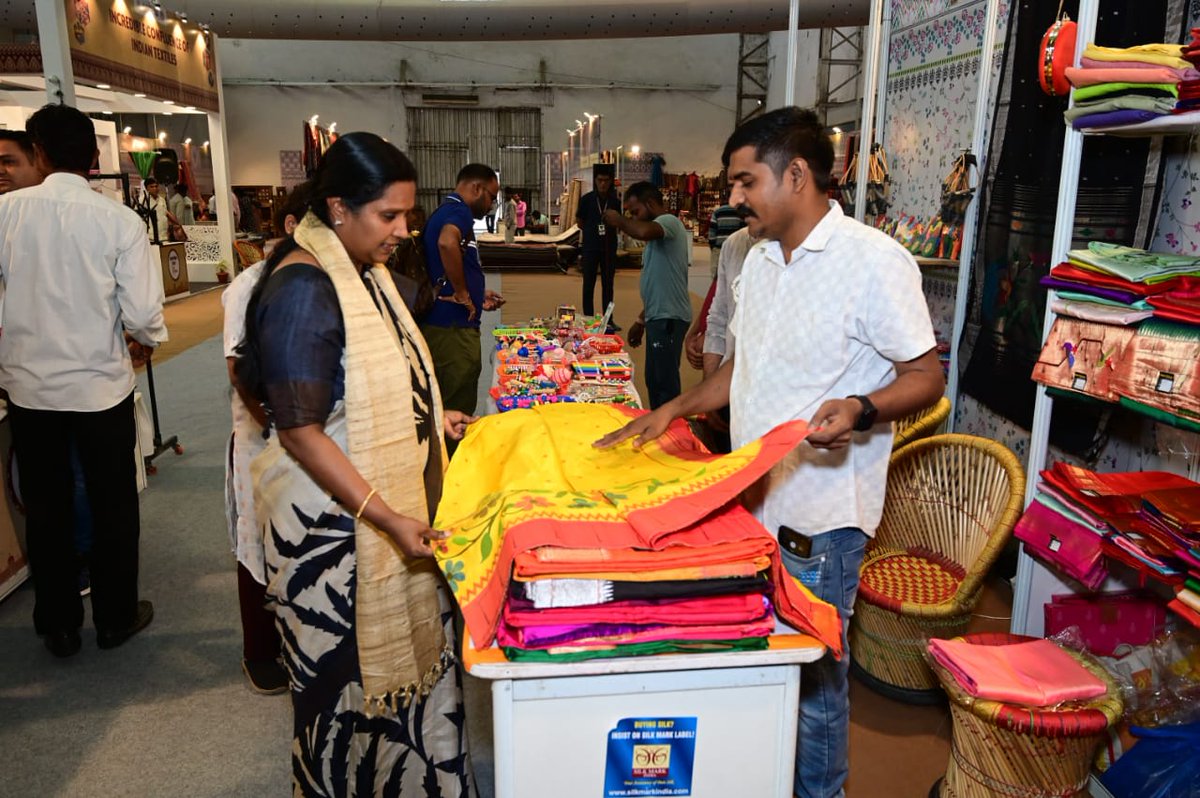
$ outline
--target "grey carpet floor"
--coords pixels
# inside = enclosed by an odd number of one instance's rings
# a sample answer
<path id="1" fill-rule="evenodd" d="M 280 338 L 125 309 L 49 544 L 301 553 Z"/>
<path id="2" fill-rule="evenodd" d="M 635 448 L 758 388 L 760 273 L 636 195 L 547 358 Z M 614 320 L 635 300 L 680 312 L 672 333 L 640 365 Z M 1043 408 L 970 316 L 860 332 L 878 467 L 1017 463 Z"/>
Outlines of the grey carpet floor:
<path id="1" fill-rule="evenodd" d="M 156 604 L 153 625 L 116 650 L 99 651 L 89 619 L 85 621 L 83 651 L 68 660 L 56 660 L 44 649 L 32 628 L 33 592 L 28 582 L 0 604 L 0 747 L 5 761 L 0 773 L 0 797 L 144 798 L 290 795 L 291 706 L 287 696 L 262 697 L 249 691 L 240 670 L 241 636 L 235 573 L 223 511 L 224 447 L 229 431 L 229 390 L 218 336 L 164 362 L 155 372 L 163 434 L 178 435 L 185 451 L 181 456 L 165 453 L 141 498 L 141 594 Z M 467 678 L 473 756 L 482 798 L 491 796 L 490 686 Z M 490 276 L 489 286 L 499 289 L 499 276 Z"/>

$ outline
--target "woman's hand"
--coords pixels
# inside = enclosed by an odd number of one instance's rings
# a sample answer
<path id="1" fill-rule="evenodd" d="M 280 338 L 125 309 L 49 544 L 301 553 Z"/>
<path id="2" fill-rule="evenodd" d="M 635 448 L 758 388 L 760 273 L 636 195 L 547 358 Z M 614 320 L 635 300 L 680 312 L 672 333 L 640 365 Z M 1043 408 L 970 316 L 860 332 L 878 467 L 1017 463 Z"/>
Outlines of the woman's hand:
<path id="1" fill-rule="evenodd" d="M 387 520 L 379 528 L 389 536 L 408 558 L 432 558 L 435 554 L 429 541 L 439 541 L 447 537 L 447 533 L 436 530 L 419 520 L 389 511 Z"/>
<path id="2" fill-rule="evenodd" d="M 477 421 L 478 417 L 465 414 L 460 411 L 452 410 L 444 410 L 444 431 L 446 436 L 452 440 L 461 440 L 464 436 L 468 425 Z"/>

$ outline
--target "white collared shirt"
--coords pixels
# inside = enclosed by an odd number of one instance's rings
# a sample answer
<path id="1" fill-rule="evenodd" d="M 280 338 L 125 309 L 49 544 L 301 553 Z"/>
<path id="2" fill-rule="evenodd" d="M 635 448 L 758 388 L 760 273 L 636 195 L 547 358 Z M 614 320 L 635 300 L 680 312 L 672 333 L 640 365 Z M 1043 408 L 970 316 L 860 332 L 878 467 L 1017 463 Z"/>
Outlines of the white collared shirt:
<path id="1" fill-rule="evenodd" d="M 155 260 L 141 218 L 133 211 L 92 191 L 84 177 L 56 172 L 39 185 L 0 197 L 0 275 L 4 288 L 3 332 L 0 336 L 0 384 L 19 407 L 43 410 L 93 412 L 112 408 L 134 391 L 134 373 L 122 332 L 122 324 L 138 341 L 151 347 L 168 339 L 162 313 L 164 298 L 160 265 Z"/>
<path id="2" fill-rule="evenodd" d="M 731 328 L 736 337 L 735 363 L 730 395 L 732 437 L 735 448 L 756 439 L 780 423 L 794 419 L 810 420 L 825 400 L 872 393 L 894 380 L 893 363 L 913 360 L 936 346 L 918 267 L 911 255 L 890 237 L 843 215 L 836 202 L 831 208 L 786 262 L 778 241 L 762 241 L 751 248 L 734 291 L 737 303 Z M 892 437 L 891 423 L 880 423 L 866 433 L 854 433 L 851 445 L 838 451 L 819 450 L 803 443 L 770 473 L 763 502 L 755 511 L 765 526 L 775 534 L 782 524 L 809 536 L 844 527 L 856 527 L 873 536 L 881 516 Z"/>

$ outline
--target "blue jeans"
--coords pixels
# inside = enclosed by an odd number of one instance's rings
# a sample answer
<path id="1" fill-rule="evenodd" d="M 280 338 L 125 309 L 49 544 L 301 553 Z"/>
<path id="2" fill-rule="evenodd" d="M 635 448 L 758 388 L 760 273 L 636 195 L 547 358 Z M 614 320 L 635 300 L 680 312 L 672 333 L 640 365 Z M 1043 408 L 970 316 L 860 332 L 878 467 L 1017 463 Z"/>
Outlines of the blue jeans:
<path id="1" fill-rule="evenodd" d="M 840 662 L 828 654 L 818 661 L 802 667 L 794 793 L 801 798 L 842 798 L 848 770 L 849 706 L 847 629 L 859 583 L 859 574 L 868 538 L 862 530 L 855 528 L 842 528 L 813 536 L 810 557 L 801 558 L 781 548 L 782 561 L 786 569 L 817 596 L 837 607 L 843 621 L 842 638 L 844 654 Z"/>
<path id="2" fill-rule="evenodd" d="M 684 342 L 689 323 L 681 319 L 650 319 L 645 322 L 646 360 L 646 380 L 650 409 L 656 409 L 681 394 L 680 365 Z"/>

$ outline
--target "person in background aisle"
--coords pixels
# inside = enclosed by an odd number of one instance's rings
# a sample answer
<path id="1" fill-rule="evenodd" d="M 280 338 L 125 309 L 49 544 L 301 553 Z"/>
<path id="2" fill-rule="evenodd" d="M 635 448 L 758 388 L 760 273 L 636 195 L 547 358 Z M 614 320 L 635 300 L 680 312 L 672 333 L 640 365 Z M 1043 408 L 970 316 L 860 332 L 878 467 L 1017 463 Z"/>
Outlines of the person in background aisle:
<path id="1" fill-rule="evenodd" d="M 6 299 L 0 349 L 0 384 L 9 394 L 9 417 L 27 512 L 27 542 L 35 592 L 34 627 L 54 656 L 69 657 L 80 650 L 83 613 L 73 532 L 70 450 L 75 445 L 87 483 L 94 528 L 91 562 L 93 619 L 100 649 L 115 648 L 146 627 L 154 616 L 151 602 L 138 599 L 139 514 L 135 464 L 131 455 L 135 442 L 133 365 L 146 361 L 153 348 L 168 338 L 162 315 L 163 286 L 141 219 L 131 210 L 92 191 L 86 179 L 98 153 L 93 122 L 81 112 L 65 105 L 46 105 L 27 120 L 38 169 L 47 175 L 43 183 L 0 200 L 0 273 Z"/>
<path id="2" fill-rule="evenodd" d="M 789 106 L 744 123 L 728 138 L 723 157 L 732 187 L 731 201 L 746 213 L 750 234 L 764 239 L 750 249 L 735 289 L 736 307 L 730 329 L 737 335 L 734 356 L 695 389 L 596 443 L 606 447 L 635 436 L 635 446 L 662 434 L 672 419 L 730 405 L 733 447 L 740 447 L 787 420 L 807 418 L 813 429 L 806 441 L 772 471 L 754 508 L 759 521 L 779 536 L 782 559 L 789 572 L 821 598 L 836 606 L 843 619 L 843 643 L 858 587 L 858 575 L 867 542 L 881 518 L 892 439 L 891 421 L 934 404 L 945 387 L 919 271 L 911 255 L 887 235 L 846 217 L 827 196 L 834 149 L 816 112 Z M 848 652 L 839 662 L 827 655 L 802 673 L 795 793 L 803 798 L 841 796 L 848 771 Z"/>
<path id="3" fill-rule="evenodd" d="M 666 211 L 661 192 L 649 182 L 639 182 L 628 188 L 623 205 L 633 218 L 628 218 L 616 209 L 605 210 L 602 217 L 606 230 L 610 226 L 646 243 L 640 281 L 643 311 L 628 331 L 628 344 L 639 346 L 644 332 L 647 341 L 646 376 L 650 407 L 657 408 L 678 396 L 681 390 L 680 363 L 685 335 L 691 320 L 691 306 L 687 282 L 691 245 L 690 235 L 680 220 Z"/>
<path id="4" fill-rule="evenodd" d="M 169 238 L 170 213 L 167 199 L 163 196 L 161 187 L 158 181 L 152 177 L 147 177 L 143 184 L 149 198 L 149 202 L 153 217 L 149 232 L 152 241 L 156 243 L 168 242 Z"/>
<path id="5" fill-rule="evenodd" d="M 250 299 L 235 377 L 265 406 L 271 427 L 266 450 L 253 461 L 256 512 L 263 532 L 268 593 L 281 631 L 294 711 L 292 755 L 293 796 L 308 798 L 363 796 L 473 796 L 450 594 L 432 558 L 431 542 L 444 537 L 429 526 L 442 491 L 445 457 L 442 436 L 460 438 L 471 418 L 442 409 L 430 355 L 383 264 L 406 234 L 406 213 L 415 203 L 417 174 L 411 162 L 391 144 L 368 132 L 341 135 L 323 155 L 312 180 L 309 210 L 293 235 L 276 246 Z"/>
<path id="6" fill-rule="evenodd" d="M 244 190 L 237 195 L 236 202 L 240 211 L 236 214 L 238 229 L 249 234 L 261 234 L 261 222 L 252 191 Z"/>
<path id="7" fill-rule="evenodd" d="M 515 227 L 517 236 L 524 236 L 526 232 L 526 219 L 528 206 L 522 195 L 519 193 L 515 195 L 516 204 L 515 213 Z"/>
<path id="8" fill-rule="evenodd" d="M 711 251 L 715 252 L 721 249 L 726 240 L 737 231 L 745 227 L 745 221 L 732 205 L 726 204 L 718 207 L 713 211 L 709 220 L 708 239 Z"/>
<path id="9" fill-rule="evenodd" d="M 175 192 L 169 202 L 169 209 L 180 225 L 194 225 L 195 221 L 193 200 L 188 196 L 189 186 L 181 181 L 175 185 Z"/>
<path id="10" fill-rule="evenodd" d="M 506 200 L 503 205 L 503 215 L 502 222 L 504 226 L 504 235 L 506 244 L 510 244 L 514 243 L 516 232 L 516 226 L 517 204 L 515 196 L 510 189 L 505 191 Z"/>
<path id="11" fill-rule="evenodd" d="M 544 234 L 548 232 L 549 218 L 538 209 L 533 209 L 530 213 L 527 222 L 527 229 L 532 233 Z"/>
<path id="12" fill-rule="evenodd" d="M 44 176 L 36 167 L 32 144 L 28 135 L 25 131 L 0 130 L 0 194 L 40 184 Z"/>
<path id="13" fill-rule="evenodd" d="M 601 283 L 601 305 L 598 312 L 602 315 L 614 300 L 614 289 L 618 236 L 618 228 L 605 224 L 603 217 L 607 210 L 621 208 L 621 201 L 614 187 L 614 166 L 610 164 L 598 164 L 593 166 L 593 178 L 594 190 L 581 197 L 576 214 L 576 223 L 580 227 L 582 238 L 580 256 L 583 275 L 583 292 L 582 311 L 585 316 L 597 316 L 594 300 L 595 281 L 599 273 Z M 621 328 L 613 322 L 609 329 L 615 333 Z"/>
<path id="14" fill-rule="evenodd" d="M 499 202 L 492 204 L 492 206 L 485 215 L 485 221 L 488 234 L 494 234 L 497 220 L 497 215 L 499 208 Z"/>
<path id="15" fill-rule="evenodd" d="M 471 415 L 475 411 L 482 361 L 479 313 L 497 309 L 504 303 L 503 297 L 486 287 L 473 230 L 474 220 L 482 219 L 495 203 L 499 188 L 496 172 L 484 164 L 469 164 L 461 169 L 457 177 L 456 188 L 429 217 L 422 237 L 428 273 L 438 299 L 421 323 L 421 329 L 431 352 L 445 408 Z"/>
<path id="16" fill-rule="evenodd" d="M 221 298 L 224 311 L 223 340 L 229 378 L 234 390 L 231 400 L 233 427 L 227 451 L 225 495 L 227 521 L 237 565 L 237 581 L 243 637 L 242 669 L 252 689 L 264 695 L 280 694 L 288 690 L 288 675 L 279 661 L 282 649 L 273 611 L 267 607 L 264 543 L 255 509 L 250 462 L 267 447 L 264 436 L 269 423 L 261 404 L 249 389 L 238 382 L 235 367 L 239 347 L 244 336 L 247 305 L 264 268 L 265 259 L 245 269 L 233 280 Z M 307 210 L 311 185 L 304 183 L 292 190 L 276 215 L 275 224 L 289 239 Z"/>

